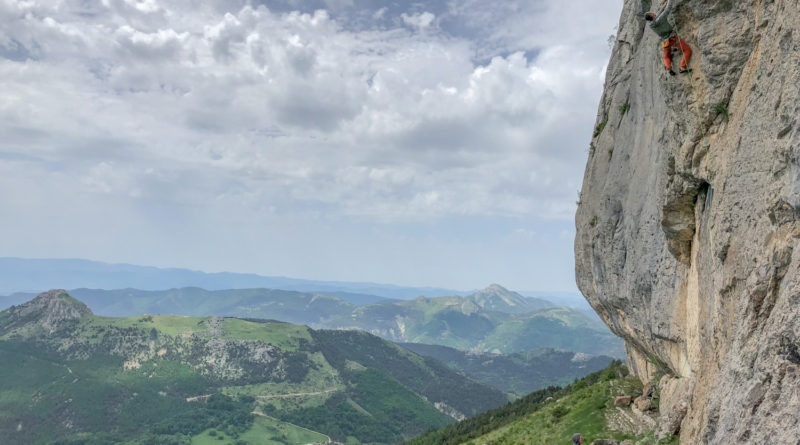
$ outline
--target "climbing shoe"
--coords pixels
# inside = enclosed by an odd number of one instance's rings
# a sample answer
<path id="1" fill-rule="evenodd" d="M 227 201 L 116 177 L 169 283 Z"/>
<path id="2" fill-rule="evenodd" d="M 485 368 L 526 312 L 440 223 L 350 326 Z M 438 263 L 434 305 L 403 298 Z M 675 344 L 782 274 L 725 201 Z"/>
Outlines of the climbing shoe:
<path id="1" fill-rule="evenodd" d="M 686 74 L 691 72 L 693 70 L 690 68 L 683 68 L 678 71 L 682 74 Z"/>
<path id="2" fill-rule="evenodd" d="M 671 76 L 675 76 L 676 74 L 674 70 L 670 69 L 667 70 Z"/>

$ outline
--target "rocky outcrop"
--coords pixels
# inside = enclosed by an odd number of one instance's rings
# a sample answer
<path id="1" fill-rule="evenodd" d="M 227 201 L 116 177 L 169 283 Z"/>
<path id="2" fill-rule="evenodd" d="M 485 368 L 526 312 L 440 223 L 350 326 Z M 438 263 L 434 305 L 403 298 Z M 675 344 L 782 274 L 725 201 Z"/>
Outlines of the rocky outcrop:
<path id="1" fill-rule="evenodd" d="M 627 406 L 631 405 L 632 401 L 632 397 L 630 396 L 619 396 L 615 398 L 614 405 L 617 406 Z"/>
<path id="2" fill-rule="evenodd" d="M 796 248 L 800 232 L 800 6 L 796 0 L 758 0 L 743 2 L 724 0 L 672 0 L 674 29 L 694 48 L 693 74 L 670 77 L 663 67 L 659 38 L 644 25 L 638 0 L 626 0 L 608 72 L 576 217 L 576 279 L 582 292 L 612 330 L 625 340 L 630 368 L 645 382 L 659 381 L 661 433 L 679 432 L 682 443 L 761 443 L 767 438 L 774 443 L 796 443 L 800 432 L 800 253 Z"/>
<path id="3" fill-rule="evenodd" d="M 7 332 L 19 327 L 26 327 L 30 329 L 41 329 L 49 333 L 53 333 L 65 322 L 79 319 L 85 315 L 92 314 L 91 310 L 83 303 L 68 295 L 64 289 L 55 289 L 40 294 L 33 299 L 21 305 L 9 308 L 7 318 L 0 330 Z"/>

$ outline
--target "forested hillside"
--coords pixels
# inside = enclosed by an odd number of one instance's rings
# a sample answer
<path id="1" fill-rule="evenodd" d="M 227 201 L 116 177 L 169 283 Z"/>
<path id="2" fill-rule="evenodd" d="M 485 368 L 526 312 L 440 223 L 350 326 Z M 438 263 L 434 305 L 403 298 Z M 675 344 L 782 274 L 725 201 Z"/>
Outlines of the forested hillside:
<path id="1" fill-rule="evenodd" d="M 214 436 L 216 443 L 265 443 L 290 436 L 310 441 L 326 441 L 325 436 L 353 443 L 391 443 L 506 403 L 507 399 L 501 392 L 470 380 L 432 360 L 365 333 L 320 331 L 286 323 L 213 317 L 145 316 L 117 318 L 94 316 L 86 305 L 61 291 L 49 291 L 24 304 L 0 312 L 0 435 L 8 444 L 87 443 L 185 443 Z"/>

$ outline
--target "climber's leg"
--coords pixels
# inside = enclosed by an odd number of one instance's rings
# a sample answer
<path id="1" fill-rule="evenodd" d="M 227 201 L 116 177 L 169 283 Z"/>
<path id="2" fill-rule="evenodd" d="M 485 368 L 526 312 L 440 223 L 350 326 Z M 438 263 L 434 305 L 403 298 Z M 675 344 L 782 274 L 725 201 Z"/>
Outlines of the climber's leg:
<path id="1" fill-rule="evenodd" d="M 670 41 L 666 41 L 662 42 L 663 50 L 664 63 L 667 70 L 672 70 L 672 59 L 671 61 L 672 53 L 671 55 L 672 49 L 672 45 Z"/>
<path id="2" fill-rule="evenodd" d="M 681 62 L 681 70 L 684 71 L 686 70 L 691 59 L 692 53 L 691 47 L 681 38 L 677 43 L 678 48 L 680 49 L 683 55 Z"/>

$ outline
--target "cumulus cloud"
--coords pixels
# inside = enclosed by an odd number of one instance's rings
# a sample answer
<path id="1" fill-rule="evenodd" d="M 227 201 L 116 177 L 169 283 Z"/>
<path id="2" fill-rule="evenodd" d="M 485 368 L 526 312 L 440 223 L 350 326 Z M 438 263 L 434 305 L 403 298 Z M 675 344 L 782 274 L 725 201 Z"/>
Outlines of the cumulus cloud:
<path id="1" fill-rule="evenodd" d="M 423 30 L 431 26 L 435 19 L 435 15 L 426 11 L 421 13 L 415 14 L 409 14 L 411 15 L 405 13 L 401 14 L 401 18 L 406 25 L 422 30 Z"/>
<path id="2" fill-rule="evenodd" d="M 5 85 L 0 95 L 0 162 L 7 185 L 17 181 L 38 189 L 39 205 L 64 206 L 63 192 L 89 210 L 93 199 L 120 197 L 118 204 L 143 221 L 152 221 L 160 208 L 212 209 L 251 218 L 349 219 L 374 222 L 425 221 L 457 217 L 503 217 L 566 221 L 571 218 L 608 51 L 605 41 L 619 8 L 595 8 L 596 2 L 480 2 L 473 0 L 428 2 L 423 10 L 417 3 L 338 0 L 295 2 L 124 0 L 42 2 L 7 0 L 0 2 L 0 77 Z M 21 204 L 7 191 L 0 195 L 0 204 L 8 209 Z M 57 174 L 60 193 L 49 193 Z"/>

